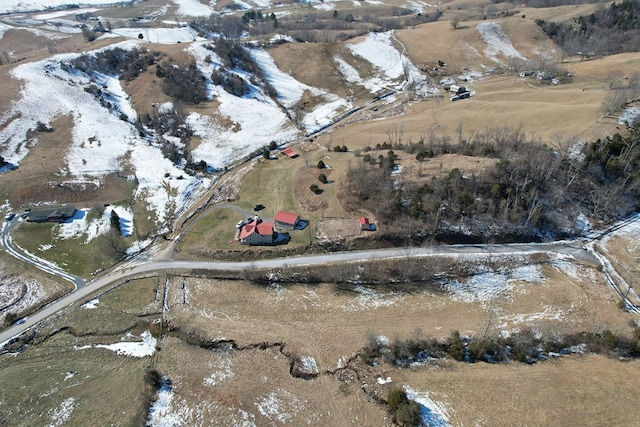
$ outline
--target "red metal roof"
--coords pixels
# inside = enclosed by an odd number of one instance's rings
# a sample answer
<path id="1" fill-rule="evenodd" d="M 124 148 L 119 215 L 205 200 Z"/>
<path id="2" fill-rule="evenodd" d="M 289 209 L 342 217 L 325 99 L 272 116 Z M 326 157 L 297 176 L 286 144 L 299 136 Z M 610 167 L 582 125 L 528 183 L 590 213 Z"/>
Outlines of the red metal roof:
<path id="1" fill-rule="evenodd" d="M 360 219 L 360 223 L 361 225 L 365 225 L 369 224 L 369 222 L 368 218 L 364 217 L 361 217 Z"/>
<path id="2" fill-rule="evenodd" d="M 259 235 L 272 235 L 273 233 L 274 223 L 270 222 L 260 222 L 254 221 L 250 223 L 245 225 L 244 225 L 240 233 L 240 239 L 244 239 L 248 237 L 256 231 Z"/>
<path id="3" fill-rule="evenodd" d="M 299 221 L 299 215 L 295 213 L 286 211 L 278 211 L 273 219 L 277 222 L 290 225 L 293 226 Z"/>
<path id="4" fill-rule="evenodd" d="M 285 148 L 287 149 L 282 150 L 282 153 L 286 155 L 291 158 L 293 158 L 297 156 L 298 154 L 290 148 Z"/>

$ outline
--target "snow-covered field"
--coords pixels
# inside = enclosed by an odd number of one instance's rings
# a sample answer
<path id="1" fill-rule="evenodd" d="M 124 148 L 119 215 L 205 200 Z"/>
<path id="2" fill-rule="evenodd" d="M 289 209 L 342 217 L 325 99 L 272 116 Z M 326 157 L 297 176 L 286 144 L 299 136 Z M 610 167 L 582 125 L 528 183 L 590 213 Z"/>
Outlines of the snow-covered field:
<path id="1" fill-rule="evenodd" d="M 212 177 L 185 175 L 181 165 L 172 164 L 162 153 L 154 135 L 142 138 L 134 126 L 137 116 L 130 99 L 117 77 L 74 69 L 67 65 L 81 54 L 60 54 L 48 59 L 19 65 L 12 70 L 13 77 L 23 82 L 20 97 L 0 119 L 6 125 L 0 131 L 1 153 L 7 161 L 17 165 L 28 155 L 30 147 L 39 142 L 37 134 L 27 139 L 27 135 L 39 122 L 47 124 L 64 114 L 73 117 L 74 125 L 70 146 L 65 155 L 66 167 L 58 172 L 61 177 L 99 182 L 101 177 L 123 167 L 122 159 L 126 158 L 133 167 L 138 186 L 134 197 L 145 202 L 154 214 L 158 227 L 166 227 L 166 221 L 182 211 L 212 184 Z M 273 100 L 256 85 L 243 97 L 233 96 L 209 81 L 209 94 L 220 104 L 214 117 L 205 112 L 192 112 L 186 121 L 201 141 L 191 154 L 196 162 L 202 160 L 215 169 L 220 169 L 274 141 L 280 145 L 295 141 L 302 133 L 309 134 L 325 127 L 353 108 L 352 103 L 323 89 L 306 85 L 279 69 L 267 51 L 260 48 L 251 48 L 250 53 L 262 69 L 265 79 L 276 89 L 277 99 Z M 427 84 L 427 79 L 394 44 L 393 32 L 368 35 L 363 41 L 348 45 L 353 54 L 370 62 L 376 71 L 374 76 L 361 77 L 353 66 L 340 57 L 335 58 L 336 64 L 349 83 L 365 86 L 374 95 L 389 90 L 401 90 L 408 87 L 426 96 L 436 90 Z M 123 36 L 131 40 L 116 43 L 109 48 L 130 49 L 155 43 L 186 43 L 185 51 L 193 57 L 204 76 L 210 76 L 212 71 L 221 66 L 221 61 L 203 44 L 212 42 L 199 39 L 191 28 L 175 25 L 164 28 L 119 28 L 103 37 Z M 106 217 L 88 222 L 82 218 L 59 228 L 60 237 L 67 238 L 85 234 L 87 242 L 105 231 Z M 312 110 L 300 115 L 294 106 L 306 92 L 322 101 Z M 109 100 L 109 109 L 84 89 L 92 84 L 101 86 L 104 98 Z M 35 14 L 36 22 L 60 18 L 64 11 Z M 131 223 L 131 212 L 118 212 L 120 217 Z M 247 82 L 251 76 L 243 75 Z M 9 27 L 3 24 L 2 31 Z"/>

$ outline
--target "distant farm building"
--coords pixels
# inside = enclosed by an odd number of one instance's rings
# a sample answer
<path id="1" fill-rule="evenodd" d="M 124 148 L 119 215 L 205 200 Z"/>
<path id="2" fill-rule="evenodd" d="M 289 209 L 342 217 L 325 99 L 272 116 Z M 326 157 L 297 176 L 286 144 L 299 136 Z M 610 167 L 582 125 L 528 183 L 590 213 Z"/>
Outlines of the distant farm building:
<path id="1" fill-rule="evenodd" d="M 361 217 L 360 220 L 360 229 L 363 231 L 373 231 L 377 230 L 375 224 L 371 223 L 370 223 L 369 219 L 365 217 Z"/>
<path id="2" fill-rule="evenodd" d="M 269 245 L 274 243 L 275 234 L 274 227 L 274 223 L 270 222 L 264 222 L 259 218 L 254 221 L 243 226 L 240 232 L 239 238 L 241 243 L 247 245 Z"/>
<path id="3" fill-rule="evenodd" d="M 283 149 L 281 152 L 290 158 L 295 158 L 299 155 L 297 153 L 290 148 L 285 148 L 287 149 Z"/>
<path id="4" fill-rule="evenodd" d="M 54 206 L 48 206 L 33 208 L 29 211 L 28 221 L 35 222 L 62 222 L 74 217 L 76 210 L 75 205 L 64 205 Z"/>
<path id="5" fill-rule="evenodd" d="M 297 227 L 300 221 L 300 216 L 296 213 L 285 211 L 278 211 L 274 217 L 275 225 L 280 228 L 293 230 Z"/>

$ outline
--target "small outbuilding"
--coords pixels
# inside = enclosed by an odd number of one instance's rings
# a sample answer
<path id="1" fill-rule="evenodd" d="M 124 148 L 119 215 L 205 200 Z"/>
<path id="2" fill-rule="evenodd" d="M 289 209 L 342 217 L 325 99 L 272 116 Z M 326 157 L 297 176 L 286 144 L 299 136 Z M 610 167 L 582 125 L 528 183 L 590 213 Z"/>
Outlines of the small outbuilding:
<path id="1" fill-rule="evenodd" d="M 361 231 L 373 231 L 377 230 L 375 224 L 371 223 L 370 223 L 369 219 L 365 217 L 361 217 L 360 220 L 360 227 Z"/>
<path id="2" fill-rule="evenodd" d="M 296 213 L 285 211 L 278 211 L 274 218 L 275 226 L 280 228 L 292 230 L 296 228 L 300 221 L 300 216 Z"/>
<path id="3" fill-rule="evenodd" d="M 295 158 L 299 155 L 292 149 L 290 148 L 286 148 L 281 151 L 281 152 L 290 158 Z"/>
<path id="4" fill-rule="evenodd" d="M 33 222 L 63 222 L 74 217 L 76 210 L 75 205 L 49 205 L 51 206 L 35 207 L 29 210 L 28 221 Z"/>

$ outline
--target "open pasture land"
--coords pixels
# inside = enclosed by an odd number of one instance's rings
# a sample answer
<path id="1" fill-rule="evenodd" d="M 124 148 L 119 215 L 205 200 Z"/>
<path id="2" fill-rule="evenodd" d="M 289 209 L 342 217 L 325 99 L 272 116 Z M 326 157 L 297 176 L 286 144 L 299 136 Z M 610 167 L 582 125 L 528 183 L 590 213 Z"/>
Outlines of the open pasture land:
<path id="1" fill-rule="evenodd" d="M 447 416 L 450 425 L 489 425 L 498 426 L 521 425 L 565 425 L 596 426 L 606 425 L 629 426 L 635 425 L 640 414 L 635 403 L 637 386 L 640 382 L 640 365 L 637 360 L 624 362 L 598 355 L 575 355 L 532 365 L 511 363 L 507 365 L 465 364 L 442 365 L 431 369 L 400 370 L 392 373 L 391 378 L 397 384 L 406 384 L 414 391 L 423 391 L 418 397 L 425 397 L 436 403 Z"/>
<path id="2" fill-rule="evenodd" d="M 287 271 L 278 269 L 262 273 L 272 281 L 267 285 L 179 276 L 142 278 L 122 284 L 47 324 L 21 353 L 0 355 L 0 378 L 29 385 L 17 391 L 3 390 L 0 416 L 7 425 L 44 425 L 62 417 L 71 425 L 82 424 L 96 414 L 112 425 L 134 425 L 146 416 L 145 406 L 151 397 L 144 373 L 155 368 L 172 382 L 158 397 L 157 412 L 177 425 L 201 426 L 249 423 L 269 425 L 282 423 L 320 425 L 391 425 L 385 407 L 370 398 L 376 393 L 383 398 L 392 387 L 407 386 L 441 406 L 454 426 L 482 421 L 494 425 L 508 424 L 513 414 L 505 409 L 492 410 L 498 396 L 502 408 L 516 408 L 522 420 L 557 419 L 565 406 L 579 403 L 586 410 L 571 412 L 572 423 L 595 426 L 608 417 L 626 426 L 638 415 L 631 404 L 626 411 L 619 410 L 637 383 L 637 361 L 623 362 L 598 356 L 568 356 L 530 366 L 516 362 L 491 366 L 483 363 L 469 365 L 445 359 L 407 370 L 384 364 L 372 367 L 362 363 L 358 355 L 371 335 L 390 340 L 432 336 L 443 339 L 456 329 L 465 335 L 496 334 L 532 327 L 545 337 L 567 332 L 609 329 L 621 333 L 628 333 L 630 316 L 618 308 L 616 297 L 596 268 L 561 259 L 492 256 L 472 263 L 477 275 L 444 279 L 440 283 L 372 286 L 360 284 L 302 284 L 278 282 Z M 396 268 L 431 271 L 454 260 L 444 258 L 439 265 L 426 260 L 400 260 Z M 340 269 L 345 279 L 362 274 L 361 264 L 331 265 L 332 270 Z M 313 374 L 307 380 L 291 375 L 292 364 L 300 364 Z M 163 311 L 168 328 L 157 344 L 146 331 L 158 334 Z M 132 345 L 145 354 L 136 358 L 125 346 Z"/>
<path id="3" fill-rule="evenodd" d="M 103 425 L 132 426 L 143 424 L 146 416 L 148 400 L 154 395 L 145 380 L 145 374 L 152 366 L 155 340 L 149 332 L 157 332 L 158 319 L 162 306 L 162 292 L 158 292 L 158 277 L 132 280 L 80 306 L 42 326 L 33 340 L 17 353 L 6 353 L 0 356 L 0 381 L 4 384 L 22 384 L 15 387 L 4 386 L 0 391 L 0 419 L 5 426 L 94 425 L 98 419 Z"/>
<path id="4" fill-rule="evenodd" d="M 601 109 L 602 104 L 609 92 L 602 80 L 591 74 L 580 75 L 574 74 L 573 82 L 556 86 L 539 84 L 535 79 L 515 77 L 511 75 L 489 77 L 470 84 L 477 94 L 470 99 L 452 102 L 446 96 L 441 100 L 430 99 L 407 106 L 402 115 L 370 120 L 371 111 L 365 110 L 352 115 L 347 126 L 337 126 L 317 138 L 321 146 L 331 139 L 334 144 L 347 144 L 351 150 L 389 141 L 389 133 L 400 129 L 403 143 L 416 142 L 423 138 L 428 141 L 432 135 L 437 137 L 448 136 L 456 143 L 459 136 L 469 141 L 476 135 L 495 129 L 521 129 L 528 139 L 548 144 L 558 141 L 574 139 L 587 142 L 612 133 L 619 132 L 617 118 L 602 117 Z M 567 69 L 575 69 L 577 74 L 584 68 L 586 73 L 601 67 L 606 68 L 611 60 L 610 69 L 630 69 L 637 59 L 629 55 L 623 60 L 611 58 L 589 60 L 589 68 L 582 64 L 568 64 Z"/>
<path id="5" fill-rule="evenodd" d="M 160 342 L 163 349 L 157 356 L 157 368 L 172 380 L 173 404 L 169 411 L 188 425 L 203 425 L 202 412 L 220 420 L 219 425 L 249 419 L 261 426 L 284 420 L 294 424 L 345 425 L 353 421 L 362 425 L 384 425 L 384 409 L 369 400 L 358 384 L 378 388 L 382 397 L 394 386 L 410 385 L 416 392 L 433 393 L 432 398 L 446 406 L 453 426 L 483 420 L 493 425 L 508 424 L 508 411 L 488 409 L 497 404 L 480 387 L 499 387 L 500 402 L 505 408 L 516 407 L 526 420 L 558 416 L 563 405 L 572 403 L 576 387 L 580 388 L 581 405 L 598 407 L 600 421 L 616 406 L 616 378 L 629 377 L 622 386 L 624 390 L 636 384 L 637 366 L 597 356 L 571 356 L 530 366 L 515 362 L 489 367 L 483 364 L 467 365 L 451 361 L 436 362 L 408 370 L 399 370 L 389 365 L 357 368 L 359 378 L 342 369 L 350 358 L 356 360 L 369 335 L 384 336 L 390 341 L 419 336 L 445 338 L 454 330 L 473 335 L 494 334 L 531 327 L 545 337 L 572 331 L 609 329 L 628 333 L 630 317 L 617 307 L 617 298 L 596 269 L 559 259 L 549 263 L 525 265 L 510 264 L 513 277 L 503 271 L 444 281 L 442 285 L 388 285 L 384 286 L 278 283 L 279 269 L 263 273 L 273 281 L 267 285 L 174 276 L 169 282 L 167 321 L 172 334 Z M 318 377 L 306 381 L 289 375 L 294 360 L 305 360 L 317 367 Z M 359 275 L 359 265 L 331 266 L 344 272 L 345 278 Z M 587 425 L 598 425 L 585 413 L 572 414 L 573 421 Z M 631 414 L 610 414 L 624 424 L 633 418 Z M 575 378 L 579 368 L 595 372 L 588 378 Z M 522 392 L 508 392 L 517 389 L 520 382 L 535 381 Z M 377 377 L 394 379 L 392 384 L 376 386 Z M 455 396 L 446 393 L 446 389 L 467 390 Z M 472 385 L 467 383 L 469 377 L 483 378 Z M 552 402 L 547 399 L 552 389 L 557 398 Z M 558 373 L 542 380 L 548 370 Z M 413 268 L 426 268 L 417 260 Z M 432 389 L 431 374 L 438 384 Z"/>

